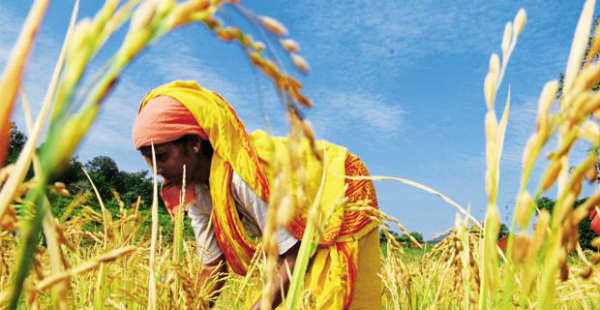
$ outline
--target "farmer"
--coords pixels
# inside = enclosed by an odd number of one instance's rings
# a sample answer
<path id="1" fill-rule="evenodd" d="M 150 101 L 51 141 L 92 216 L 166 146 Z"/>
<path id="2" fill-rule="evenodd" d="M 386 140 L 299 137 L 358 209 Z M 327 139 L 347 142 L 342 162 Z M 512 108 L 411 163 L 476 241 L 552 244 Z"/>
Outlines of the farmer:
<path id="1" fill-rule="evenodd" d="M 265 227 L 270 191 L 274 144 L 286 143 L 285 139 L 271 137 L 261 130 L 248 134 L 232 108 L 222 97 L 190 81 L 175 81 L 152 90 L 142 101 L 133 128 L 133 139 L 136 149 L 140 150 L 148 165 L 152 163 L 151 145 L 154 144 L 158 172 L 164 179 L 160 194 L 172 217 L 179 206 L 184 164 L 186 183 L 186 204 L 203 264 L 209 269 L 227 265 L 231 271 L 245 276 L 255 252 L 256 242 L 250 236 L 260 236 Z M 379 242 L 377 225 L 365 211 L 347 210 L 348 204 L 366 201 L 374 208 L 378 206 L 372 181 L 347 179 L 344 175 L 369 175 L 364 164 L 355 156 L 343 148 L 326 142 L 316 142 L 327 150 L 325 158 L 327 162 L 326 182 L 322 189 L 319 208 L 325 214 L 330 214 L 318 247 L 311 259 L 305 280 L 305 291 L 313 307 L 319 309 L 381 309 L 382 285 L 378 275 L 380 263 Z M 293 216 L 286 228 L 279 229 L 276 234 L 280 264 L 271 302 L 274 307 L 281 303 L 281 292 L 286 292 L 290 280 L 287 270 L 293 270 L 306 222 L 307 212 L 301 207 Z M 315 198 L 320 186 L 323 164 L 310 152 L 300 152 L 306 178 L 306 197 Z M 252 307 L 258 309 L 260 300 Z"/>

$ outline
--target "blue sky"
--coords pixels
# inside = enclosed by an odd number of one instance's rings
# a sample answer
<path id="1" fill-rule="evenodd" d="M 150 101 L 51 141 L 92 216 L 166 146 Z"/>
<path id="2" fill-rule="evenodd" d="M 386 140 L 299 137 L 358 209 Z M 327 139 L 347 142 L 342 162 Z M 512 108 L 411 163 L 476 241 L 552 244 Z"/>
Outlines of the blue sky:
<path id="1" fill-rule="evenodd" d="M 501 113 L 508 82 L 511 86 L 512 103 L 501 170 L 499 205 L 503 219 L 509 220 L 521 173 L 521 153 L 527 139 L 533 131 L 538 97 L 543 85 L 564 71 L 572 37 L 584 1 L 383 1 L 256 0 L 241 3 L 257 13 L 275 17 L 286 25 L 292 37 L 300 43 L 302 55 L 309 61 L 312 70 L 307 77 L 301 77 L 306 93 L 315 103 L 315 107 L 306 113 L 319 137 L 345 146 L 364 160 L 373 175 L 387 175 L 407 178 L 435 188 L 471 210 L 476 217 L 482 219 L 485 209 L 484 176 L 485 168 L 483 122 L 485 107 L 482 87 L 490 53 L 499 53 L 502 34 L 506 21 L 512 20 L 519 8 L 526 8 L 527 23 L 511 59 L 497 105 L 497 112 Z M 265 127 L 259 108 L 261 99 L 275 134 L 285 134 L 287 130 L 284 113 L 269 81 L 253 72 L 238 46 L 220 42 L 200 26 L 194 25 L 177 30 L 165 37 L 146 51 L 128 68 L 107 100 L 87 139 L 76 153 L 84 161 L 98 155 L 108 155 L 115 159 L 121 169 L 134 171 L 147 168 L 131 142 L 131 126 L 140 99 L 151 88 L 174 79 L 193 79 L 221 94 L 234 106 L 249 131 Z M 421 231 L 427 239 L 453 226 L 456 211 L 438 198 L 400 183 L 379 180 L 376 184 L 381 209 L 397 218 L 411 231 Z M 73 1 L 54 1 L 51 5 L 27 69 L 24 88 L 36 112 L 39 108 L 67 27 Z M 32 1 L 0 0 L 0 68 L 4 66 Z M 120 44 L 123 30 L 105 48 L 92 64 L 90 72 L 95 71 Z M 102 1 L 83 0 L 79 18 L 92 15 L 101 5 Z M 248 28 L 231 9 L 222 17 Z M 12 116 L 20 127 L 25 128 L 20 104 Z M 582 159 L 586 145 L 578 145 L 573 160 Z M 538 166 L 546 165 L 543 158 Z"/>

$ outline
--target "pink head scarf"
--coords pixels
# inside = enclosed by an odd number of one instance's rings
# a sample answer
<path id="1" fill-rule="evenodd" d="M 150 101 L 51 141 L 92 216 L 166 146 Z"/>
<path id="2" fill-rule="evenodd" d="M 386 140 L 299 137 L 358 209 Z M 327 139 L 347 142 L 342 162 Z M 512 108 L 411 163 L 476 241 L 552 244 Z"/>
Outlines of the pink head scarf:
<path id="1" fill-rule="evenodd" d="M 167 96 L 159 96 L 152 99 L 141 109 L 136 117 L 133 127 L 132 136 L 134 144 L 137 149 L 153 144 L 159 144 L 174 141 L 186 135 L 191 134 L 197 135 L 204 140 L 208 140 L 207 136 L 204 130 L 199 126 L 197 121 L 189 110 L 182 104 L 174 98 Z"/>

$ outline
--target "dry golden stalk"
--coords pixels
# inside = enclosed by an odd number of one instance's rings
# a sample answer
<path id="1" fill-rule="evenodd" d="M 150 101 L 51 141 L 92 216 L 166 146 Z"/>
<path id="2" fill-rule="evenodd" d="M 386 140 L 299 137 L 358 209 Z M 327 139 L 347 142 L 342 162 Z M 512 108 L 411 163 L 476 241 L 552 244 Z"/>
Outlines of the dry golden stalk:
<path id="1" fill-rule="evenodd" d="M 499 78 L 500 74 L 500 60 L 497 54 L 493 53 L 490 58 L 489 67 L 489 73 L 492 77 L 496 79 Z M 485 84 L 484 87 L 485 89 Z"/>
<path id="2" fill-rule="evenodd" d="M 487 106 L 489 111 L 493 110 L 494 106 L 495 97 L 496 89 L 497 77 L 489 73 L 485 76 L 484 83 L 484 94 Z"/>
<path id="3" fill-rule="evenodd" d="M 590 47 L 586 55 L 586 59 L 584 65 L 585 66 L 586 66 L 591 63 L 593 59 L 597 56 L 600 51 L 600 21 L 597 21 L 596 24 L 594 31 L 594 35 L 590 44 Z"/>
<path id="4" fill-rule="evenodd" d="M 211 8 L 211 1 L 205 0 L 191 0 L 179 4 L 174 8 L 172 13 L 169 17 L 166 23 L 168 28 L 171 29 L 190 23 L 194 20 L 194 15 L 200 13 L 209 12 Z"/>
<path id="5" fill-rule="evenodd" d="M 111 221 L 111 216 L 109 212 L 105 207 L 102 199 L 94 183 L 91 178 L 87 172 L 83 167 L 82 170 L 90 183 L 95 193 L 99 203 L 101 207 L 102 217 L 102 222 L 104 230 L 104 247 L 106 248 L 109 236 L 108 233 L 108 229 L 111 225 L 112 219 Z"/>
<path id="6" fill-rule="evenodd" d="M 157 14 L 156 14 L 158 2 L 152 1 L 145 1 L 139 8 L 135 10 L 134 14 L 132 16 L 130 23 L 130 27 L 131 31 L 142 30 L 140 29 L 145 28 L 150 25 Z"/>
<path id="7" fill-rule="evenodd" d="M 303 57 L 296 54 L 293 54 L 291 55 L 293 63 L 302 73 L 307 74 L 310 70 L 308 63 Z"/>
<path id="8" fill-rule="evenodd" d="M 381 176 L 346 176 L 347 179 L 356 180 L 391 180 L 400 182 L 417 188 L 430 193 L 440 198 L 457 209 L 460 213 L 467 217 L 469 221 L 477 227 L 482 229 L 483 227 L 470 213 L 456 202 L 445 195 L 429 187 L 414 181 L 402 178 L 397 177 Z"/>
<path id="9" fill-rule="evenodd" d="M 600 78 L 600 63 L 594 63 L 583 68 L 579 73 L 575 79 L 573 86 L 571 90 L 571 94 L 577 94 L 583 92 L 592 88 L 597 84 Z"/>
<path id="10" fill-rule="evenodd" d="M 230 42 L 237 38 L 240 34 L 239 29 L 235 28 L 229 29 L 225 28 L 221 28 L 216 31 L 218 37 L 222 40 L 228 42 Z"/>
<path id="11" fill-rule="evenodd" d="M 6 211 L 5 215 L 1 218 L 0 219 L 0 231 L 14 231 L 17 229 L 19 221 L 17 217 L 16 212 L 14 208 L 9 206 Z"/>
<path id="12" fill-rule="evenodd" d="M 596 159 L 592 165 L 592 167 L 586 171 L 585 176 L 588 182 L 593 183 L 597 181 L 598 177 L 598 171 L 597 167 L 598 163 L 597 162 L 597 157 Z"/>
<path id="13" fill-rule="evenodd" d="M 279 36 L 283 36 L 288 34 L 287 30 L 280 22 L 273 18 L 265 16 L 260 16 L 259 19 L 263 26 L 268 30 L 274 34 Z"/>
<path id="14" fill-rule="evenodd" d="M 546 238 L 546 233 L 550 220 L 550 215 L 547 210 L 541 210 L 538 216 L 538 219 L 535 228 L 531 244 L 529 250 L 527 254 L 527 260 L 532 262 L 536 259 L 539 252 Z"/>
<path id="15" fill-rule="evenodd" d="M 544 174 L 542 178 L 540 187 L 543 192 L 547 191 L 554 183 L 556 181 L 559 174 L 562 169 L 562 164 L 561 160 L 557 159 L 556 160 L 552 160 L 549 166 Z"/>
<path id="16" fill-rule="evenodd" d="M 281 72 L 275 63 L 265 58 L 257 52 L 248 53 L 249 59 L 253 65 L 257 67 L 268 77 L 272 78 L 277 88 L 290 95 L 293 100 L 298 102 L 306 107 L 311 107 L 312 104 L 300 91 L 302 87 L 301 83 L 291 77 L 286 75 Z"/>
<path id="17" fill-rule="evenodd" d="M 513 256 L 513 260 L 519 263 L 523 263 L 528 255 L 532 240 L 529 236 L 525 235 L 516 235 L 514 241 L 513 248 L 514 250 L 512 254 Z"/>
<path id="18" fill-rule="evenodd" d="M 570 52 L 565 74 L 563 85 L 563 92 L 567 95 L 570 91 L 581 65 L 582 60 L 586 50 L 593 16 L 595 1 L 586 1 L 579 20 L 576 29 Z M 561 104 L 568 103 L 563 100 Z"/>
<path id="19" fill-rule="evenodd" d="M 53 216 L 52 215 L 50 207 L 50 203 L 46 197 L 44 201 L 45 216 L 43 222 L 43 230 L 46 240 L 50 261 L 51 270 L 53 274 L 57 274 L 61 272 L 65 269 L 65 265 L 63 263 L 62 257 L 64 257 L 63 253 L 60 247 L 60 240 L 57 225 Z M 68 280 L 58 285 L 57 285 L 52 288 L 53 306 L 60 309 L 66 308 L 65 298 L 67 289 L 69 285 Z"/>
<path id="20" fill-rule="evenodd" d="M 523 167 L 529 167 L 532 165 L 536 158 L 537 153 L 540 143 L 537 132 L 536 134 L 535 132 L 528 140 L 524 149 L 522 159 L 522 163 Z"/>
<path id="21" fill-rule="evenodd" d="M 592 275 L 593 271 L 592 267 L 588 266 L 586 266 L 579 274 L 581 278 L 586 279 L 587 279 Z"/>
<path id="22" fill-rule="evenodd" d="M 41 291 L 47 289 L 60 282 L 64 280 L 78 275 L 89 271 L 97 267 L 103 263 L 109 262 L 114 260 L 118 258 L 129 254 L 136 250 L 136 246 L 127 246 L 122 248 L 109 251 L 108 253 L 98 256 L 90 260 L 83 263 L 78 266 L 60 273 L 47 277 L 41 281 L 36 285 L 36 289 Z"/>
<path id="23" fill-rule="evenodd" d="M 346 205 L 345 211 L 360 212 L 364 212 L 368 215 L 370 219 L 376 222 L 383 224 L 385 220 L 390 221 L 396 224 L 403 234 L 407 236 L 412 243 L 417 247 L 421 249 L 423 248 L 423 245 L 418 242 L 399 221 L 398 219 L 389 216 L 384 213 L 380 210 L 373 207 L 369 205 L 370 201 L 365 201 L 361 202 L 358 202 L 354 204 Z"/>
<path id="24" fill-rule="evenodd" d="M 291 39 L 287 38 L 289 39 L 284 39 L 280 40 L 280 43 L 288 52 L 296 54 L 297 53 L 300 51 L 300 47 L 298 43 L 295 40 Z"/>
<path id="25" fill-rule="evenodd" d="M 265 44 L 262 42 L 254 42 L 252 46 L 253 48 L 256 52 L 260 52 L 264 50 L 265 48 Z"/>
<path id="26" fill-rule="evenodd" d="M 521 229 L 525 229 L 529 223 L 533 214 L 533 210 L 535 205 L 535 203 L 528 192 L 524 190 L 521 194 L 518 199 L 515 211 L 515 216 L 516 220 L 519 224 Z"/>
<path id="27" fill-rule="evenodd" d="M 152 158 L 153 180 L 153 191 L 152 214 L 152 223 L 151 240 L 150 253 L 148 293 L 148 299 L 147 308 L 152 309 L 157 309 L 156 283 L 155 276 L 155 258 L 157 245 L 158 225 L 158 202 L 157 179 L 157 170 L 156 159 L 154 145 L 152 142 Z"/>
<path id="28" fill-rule="evenodd" d="M 511 40 L 513 31 L 512 28 L 512 24 L 511 22 L 507 22 L 505 26 L 505 28 L 501 45 L 501 47 L 503 54 L 503 58 L 506 58 L 506 55 L 509 53 L 510 45 Z"/>
<path id="29" fill-rule="evenodd" d="M 14 165 L 13 164 L 9 164 L 1 168 L 0 169 L 0 186 L 2 186 L 6 180 L 10 175 L 14 167 Z"/>
<path id="30" fill-rule="evenodd" d="M 266 258 L 264 270 L 266 277 L 266 282 L 264 285 L 261 296 L 261 307 L 265 309 L 272 309 L 271 301 L 274 294 L 276 294 L 274 285 L 277 272 L 278 253 L 277 246 L 277 241 L 275 232 L 282 221 L 276 217 L 281 213 L 279 209 L 283 207 L 293 207 L 293 203 L 290 196 L 293 192 L 291 166 L 289 149 L 280 149 L 275 147 L 276 158 L 273 171 L 276 176 L 273 185 L 270 199 L 266 225 L 263 234 L 262 245 Z M 291 133 L 289 143 L 294 143 L 293 136 Z M 284 201 L 290 202 L 287 205 L 283 206 Z M 292 122 L 292 133 L 294 132 L 294 127 Z"/>
<path id="31" fill-rule="evenodd" d="M 551 107 L 555 100 L 558 89 L 558 81 L 554 80 L 545 84 L 538 102 L 537 121 L 537 130 L 538 134 L 544 142 L 549 137 L 550 133 L 550 120 L 548 116 L 548 113 Z"/>
<path id="32" fill-rule="evenodd" d="M 598 265 L 596 264 L 600 263 L 600 255 L 596 253 L 594 253 L 590 258 L 590 262 L 594 265 Z"/>
<path id="33" fill-rule="evenodd" d="M 69 25 L 58 60 L 55 66 L 53 74 L 45 96 L 43 104 L 37 120 L 33 129 L 30 129 L 29 138 L 20 154 L 16 164 L 16 172 L 12 174 L 0 193 L 0 229 L 15 230 L 17 221 L 15 210 L 8 204 L 16 197 L 20 196 L 19 192 L 19 185 L 23 180 L 28 169 L 35 149 L 36 143 L 46 118 L 50 110 L 51 103 L 54 96 L 59 77 L 60 72 L 62 68 L 68 43 L 72 32 L 78 11 L 79 1 L 77 0 L 74 6 Z M 25 111 L 28 111 L 24 94 L 23 95 L 23 102 L 25 105 Z M 39 173 L 39 164 L 36 160 L 36 173 Z M 29 127 L 31 122 L 28 115 L 26 119 Z M 0 154 L 2 147 L 0 144 Z"/>
<path id="34" fill-rule="evenodd" d="M 0 81 L 0 89 L 4 90 L 0 100 L 0 163 L 4 162 L 7 151 L 10 125 L 9 119 L 12 112 L 21 83 L 22 76 L 24 71 L 27 58 L 32 48 L 34 38 L 41 23 L 49 2 L 48 0 L 36 0 L 33 5 L 22 28 L 21 32 L 8 60 Z M 0 206 L 0 218 L 2 217 L 6 207 Z"/>
<path id="35" fill-rule="evenodd" d="M 524 9 L 520 9 L 515 17 L 513 24 L 515 28 L 514 30 L 514 34 L 515 36 L 519 36 L 526 23 L 526 13 Z"/>

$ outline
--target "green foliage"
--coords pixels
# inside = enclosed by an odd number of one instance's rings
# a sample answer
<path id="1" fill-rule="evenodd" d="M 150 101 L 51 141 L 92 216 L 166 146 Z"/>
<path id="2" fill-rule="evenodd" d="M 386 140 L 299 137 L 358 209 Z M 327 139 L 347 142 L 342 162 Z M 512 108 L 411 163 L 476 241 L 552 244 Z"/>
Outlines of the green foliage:
<path id="1" fill-rule="evenodd" d="M 114 191 L 118 193 L 126 208 L 131 207 L 140 196 L 142 202 L 139 208 L 143 215 L 150 212 L 152 192 L 152 179 L 148 171 L 129 172 L 120 170 L 117 164 L 110 156 L 97 156 L 83 164 L 76 155 L 69 160 L 68 164 L 63 168 L 62 172 L 51 179 L 51 183 L 59 181 L 64 183 L 69 192 L 73 194 L 88 191 L 93 192 L 91 185 L 85 176 L 82 169 L 86 169 L 95 184 L 106 207 L 113 215 L 119 212 L 119 203 L 113 192 Z M 9 152 L 7 159 L 8 163 L 15 163 L 27 140 L 27 136 L 16 127 L 13 122 L 10 134 Z M 165 208 L 163 202 L 159 198 L 159 222 L 165 241 L 171 241 L 173 233 L 173 224 L 170 217 Z M 73 200 L 74 195 L 66 197 L 50 194 L 51 209 L 53 214 L 58 217 L 62 216 L 67 207 Z M 184 234 L 186 238 L 193 237 L 193 231 L 188 217 L 184 219 Z M 100 212 L 100 206 L 96 198 L 92 197 L 85 204 Z M 85 228 L 93 230 L 101 229 L 100 224 L 88 223 Z M 148 216 L 141 231 L 150 227 L 150 216 Z M 81 208 L 74 209 L 72 215 L 80 214 Z M 21 208 L 17 205 L 17 210 L 21 216 Z M 33 176 L 31 170 L 27 177 Z"/>
<path id="2" fill-rule="evenodd" d="M 120 170 L 117 164 L 110 156 L 97 156 L 84 163 L 80 162 L 77 157 L 73 157 L 60 174 L 54 177 L 53 182 L 58 181 L 63 182 L 72 194 L 88 191 L 94 192 L 82 169 L 86 168 L 99 192 L 105 206 L 114 217 L 120 210 L 119 201 L 115 195 L 115 191 L 126 208 L 130 208 L 140 196 L 141 202 L 139 209 L 142 216 L 146 216 L 146 220 L 142 226 L 141 233 L 150 231 L 151 223 L 150 211 L 152 192 L 152 179 L 147 171 L 129 172 Z M 173 223 L 161 199 L 159 199 L 159 223 L 164 241 L 171 241 L 173 237 Z M 72 201 L 74 195 L 67 197 L 51 194 L 50 197 L 53 214 L 60 217 Z M 185 217 L 184 224 L 184 238 L 194 238 L 189 218 Z M 101 209 L 96 197 L 92 196 L 85 204 L 100 212 Z M 101 226 L 96 223 L 88 223 L 84 228 L 92 230 L 100 230 Z M 81 212 L 81 208 L 77 208 L 71 215 L 76 215 Z"/>
<path id="3" fill-rule="evenodd" d="M 404 248 L 404 255 L 402 255 L 402 259 L 405 263 L 416 262 L 418 263 L 423 257 L 423 255 L 432 251 L 433 247 L 428 245 L 429 244 L 425 244 L 424 248 L 420 249 L 419 248 L 407 247 Z"/>
<path id="4" fill-rule="evenodd" d="M 26 142 L 27 138 L 25 134 L 18 129 L 14 123 L 11 123 L 10 136 L 10 140 L 7 159 L 7 164 L 15 163 L 17 159 L 19 154 L 23 148 Z"/>

